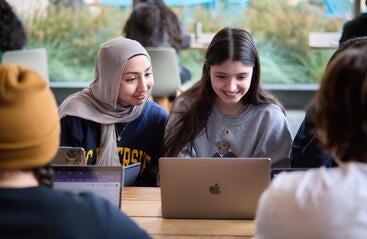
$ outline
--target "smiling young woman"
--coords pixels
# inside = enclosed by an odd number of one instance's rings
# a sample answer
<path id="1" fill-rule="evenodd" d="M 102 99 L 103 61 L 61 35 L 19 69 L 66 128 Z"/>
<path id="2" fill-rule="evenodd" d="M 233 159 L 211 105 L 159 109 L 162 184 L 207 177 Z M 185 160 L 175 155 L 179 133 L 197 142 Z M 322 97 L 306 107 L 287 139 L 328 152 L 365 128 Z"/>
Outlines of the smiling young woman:
<path id="1" fill-rule="evenodd" d="M 270 157 L 273 164 L 287 157 L 290 150 L 291 136 L 282 105 L 273 96 L 262 89 L 260 82 L 260 61 L 255 45 L 251 36 L 247 31 L 237 28 L 224 28 L 215 35 L 207 50 L 201 78 L 194 86 L 179 96 L 174 103 L 165 132 L 164 151 L 164 156 L 203 157 Z"/>
<path id="2" fill-rule="evenodd" d="M 60 106 L 59 111 L 62 130 L 60 146 L 66 146 L 83 147 L 86 152 L 87 165 L 121 165 L 125 166 L 139 162 L 142 166 L 138 179 L 134 185 L 147 186 L 156 186 L 156 175 L 163 139 L 164 129 L 167 118 L 167 112 L 157 104 L 148 99 L 154 83 L 150 58 L 147 52 L 139 42 L 122 37 L 118 37 L 102 44 L 97 57 L 94 81 L 86 89 L 68 97 Z"/>

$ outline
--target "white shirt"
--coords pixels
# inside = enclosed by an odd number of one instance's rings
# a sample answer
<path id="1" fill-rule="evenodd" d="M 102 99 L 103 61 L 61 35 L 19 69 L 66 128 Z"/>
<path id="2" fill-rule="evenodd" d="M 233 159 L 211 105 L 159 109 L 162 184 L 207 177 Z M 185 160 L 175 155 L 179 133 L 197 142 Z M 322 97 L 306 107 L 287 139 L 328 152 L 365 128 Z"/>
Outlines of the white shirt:
<path id="1" fill-rule="evenodd" d="M 346 163 L 337 168 L 328 169 L 324 168 L 312 169 L 302 172 L 282 173 L 274 179 L 268 188 L 262 195 L 259 201 L 257 210 L 256 223 L 257 231 L 254 238 L 258 239 L 267 238 L 280 238 L 315 239 L 319 238 L 326 239 L 352 239 L 367 238 L 367 164 L 354 162 Z"/>

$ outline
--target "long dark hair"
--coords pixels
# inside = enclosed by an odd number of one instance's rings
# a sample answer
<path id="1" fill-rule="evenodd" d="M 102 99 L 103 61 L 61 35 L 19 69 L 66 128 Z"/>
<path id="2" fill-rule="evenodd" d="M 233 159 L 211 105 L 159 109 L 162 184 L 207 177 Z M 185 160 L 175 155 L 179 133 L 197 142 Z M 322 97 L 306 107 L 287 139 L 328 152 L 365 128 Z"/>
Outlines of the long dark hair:
<path id="1" fill-rule="evenodd" d="M 164 141 L 164 156 L 176 156 L 182 149 L 185 145 L 189 144 L 192 146 L 197 135 L 204 129 L 206 130 L 208 118 L 209 118 L 216 95 L 211 85 L 210 76 L 210 68 L 211 66 L 220 64 L 228 60 L 235 61 L 239 61 L 245 64 L 253 67 L 253 73 L 249 90 L 241 100 L 243 104 L 255 104 L 253 105 L 272 103 L 279 105 L 284 110 L 280 102 L 273 96 L 262 88 L 260 82 L 260 63 L 258 53 L 250 33 L 242 29 L 226 27 L 216 33 L 207 50 L 205 60 L 202 71 L 202 77 L 194 86 L 179 96 L 175 102 L 181 107 L 174 107 L 172 111 L 175 115 L 175 124 L 172 124 L 172 128 L 167 130 Z"/>

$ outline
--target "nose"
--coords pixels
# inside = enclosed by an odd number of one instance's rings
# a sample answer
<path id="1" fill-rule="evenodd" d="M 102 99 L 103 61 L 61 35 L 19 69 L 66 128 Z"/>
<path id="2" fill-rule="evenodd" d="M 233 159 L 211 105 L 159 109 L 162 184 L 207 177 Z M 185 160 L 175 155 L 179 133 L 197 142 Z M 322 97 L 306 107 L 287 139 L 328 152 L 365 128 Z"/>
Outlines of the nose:
<path id="1" fill-rule="evenodd" d="M 142 76 L 144 77 L 140 77 L 139 79 L 138 90 L 141 91 L 147 91 L 148 87 L 148 79 L 147 81 L 146 77 Z"/>
<path id="2" fill-rule="evenodd" d="M 236 83 L 236 79 L 233 77 L 229 78 L 226 82 L 226 89 L 230 90 L 228 91 L 232 91 L 236 90 L 237 86 Z"/>

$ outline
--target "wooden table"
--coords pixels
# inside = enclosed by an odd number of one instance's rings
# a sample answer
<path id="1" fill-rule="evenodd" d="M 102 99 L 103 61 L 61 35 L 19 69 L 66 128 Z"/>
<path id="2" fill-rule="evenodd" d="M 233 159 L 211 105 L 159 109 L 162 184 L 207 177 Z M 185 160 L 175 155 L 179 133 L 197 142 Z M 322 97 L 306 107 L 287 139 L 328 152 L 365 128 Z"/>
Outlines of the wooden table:
<path id="1" fill-rule="evenodd" d="M 163 219 L 161 211 L 161 201 L 160 188 L 146 187 L 125 187 L 123 194 L 122 210 L 151 235 L 154 239 L 169 239 L 187 239 L 191 238 L 198 239 L 221 238 L 225 239 L 236 238 L 252 238 L 255 231 L 255 225 L 253 220 L 230 220 L 196 219 Z"/>
<path id="2" fill-rule="evenodd" d="M 309 35 L 309 46 L 314 49 L 336 49 L 339 45 L 339 40 L 341 36 L 341 33 L 337 32 L 310 32 Z"/>

